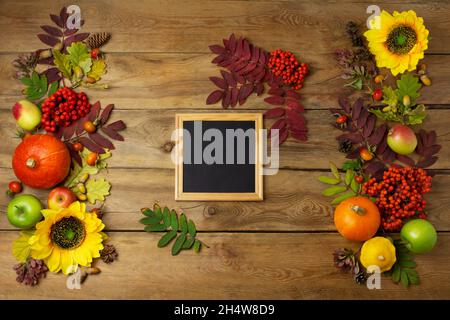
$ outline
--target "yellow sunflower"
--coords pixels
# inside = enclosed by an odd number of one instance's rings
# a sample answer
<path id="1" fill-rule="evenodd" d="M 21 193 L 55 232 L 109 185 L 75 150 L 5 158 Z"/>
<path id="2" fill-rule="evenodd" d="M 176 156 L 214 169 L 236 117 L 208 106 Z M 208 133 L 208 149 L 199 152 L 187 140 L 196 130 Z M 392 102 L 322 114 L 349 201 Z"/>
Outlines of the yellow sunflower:
<path id="1" fill-rule="evenodd" d="M 369 49 L 376 58 L 377 67 L 385 67 L 389 68 L 394 76 L 407 70 L 411 71 L 415 70 L 419 60 L 424 57 L 424 52 L 428 47 L 428 39 L 429 31 L 425 28 L 423 18 L 417 16 L 415 12 L 411 10 L 399 13 L 400 12 L 394 11 L 393 15 L 383 10 L 379 17 L 370 21 L 372 28 L 364 33 L 369 43 Z"/>
<path id="2" fill-rule="evenodd" d="M 31 247 L 31 256 L 35 259 L 42 259 L 52 273 L 61 271 L 65 274 L 70 274 L 76 271 L 79 265 L 89 267 L 93 259 L 100 256 L 100 251 L 104 248 L 102 243 L 106 236 L 102 231 L 105 226 L 95 213 L 86 212 L 86 204 L 74 201 L 68 208 L 55 209 L 46 209 L 42 210 L 45 219 L 37 224 L 35 234 L 28 240 Z"/>

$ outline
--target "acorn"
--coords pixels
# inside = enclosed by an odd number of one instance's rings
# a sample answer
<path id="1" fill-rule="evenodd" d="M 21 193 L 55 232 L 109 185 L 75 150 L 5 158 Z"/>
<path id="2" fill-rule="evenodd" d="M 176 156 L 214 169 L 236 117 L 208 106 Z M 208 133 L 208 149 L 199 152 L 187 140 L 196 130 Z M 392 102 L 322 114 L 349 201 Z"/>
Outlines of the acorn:
<path id="1" fill-rule="evenodd" d="M 85 81 L 86 81 L 86 83 L 92 84 L 96 82 L 97 82 L 95 78 L 91 77 L 87 77 Z"/>
<path id="2" fill-rule="evenodd" d="M 431 84 L 431 79 L 426 75 L 421 75 L 420 78 L 421 82 L 426 86 L 430 86 Z"/>
<path id="3" fill-rule="evenodd" d="M 78 190 L 83 194 L 87 193 L 86 192 L 86 188 L 84 184 L 83 183 L 79 183 L 77 186 Z"/>
<path id="4" fill-rule="evenodd" d="M 79 182 L 81 183 L 85 183 L 88 179 L 89 177 L 89 173 L 85 173 L 79 178 Z"/>
<path id="5" fill-rule="evenodd" d="M 49 50 L 44 50 L 40 52 L 39 55 L 39 59 L 44 59 L 48 58 L 52 56 L 52 52 Z"/>
<path id="6" fill-rule="evenodd" d="M 376 76 L 375 75 L 374 82 L 378 84 L 382 82 L 384 79 L 385 81 L 385 76 L 380 74 Z"/>
<path id="7" fill-rule="evenodd" d="M 409 96 L 408 95 L 404 95 L 406 96 L 403 96 L 403 104 L 405 107 L 409 107 L 411 103 L 411 100 Z"/>
<path id="8" fill-rule="evenodd" d="M 78 200 L 82 201 L 86 201 L 87 200 L 87 196 L 84 194 L 78 194 L 77 196 Z"/>
<path id="9" fill-rule="evenodd" d="M 54 51 L 55 50 L 61 51 L 63 47 L 63 44 L 60 42 L 58 43 L 53 46 Z"/>

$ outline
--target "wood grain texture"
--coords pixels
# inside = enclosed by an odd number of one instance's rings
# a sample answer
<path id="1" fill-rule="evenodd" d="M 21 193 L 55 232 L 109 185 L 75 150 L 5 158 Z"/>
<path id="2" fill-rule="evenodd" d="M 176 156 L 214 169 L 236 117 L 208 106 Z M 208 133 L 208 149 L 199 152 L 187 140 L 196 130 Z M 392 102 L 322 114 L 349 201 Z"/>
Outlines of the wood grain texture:
<path id="1" fill-rule="evenodd" d="M 155 234 L 110 232 L 110 241 L 116 244 L 120 259 L 109 266 L 101 262 L 96 265 L 102 270 L 101 274 L 88 277 L 81 290 L 69 290 L 65 288 L 65 276 L 50 274 L 38 287 L 31 289 L 15 282 L 15 277 L 13 269 L 14 259 L 9 252 L 11 243 L 18 235 L 11 232 L 0 232 L 0 282 L 2 287 L 0 299 L 24 298 L 45 299 L 166 299 L 175 298 L 179 299 L 422 299 L 450 299 L 450 235 L 440 234 L 438 245 L 433 252 L 416 258 L 421 284 L 407 290 L 383 277 L 381 281 L 382 290 L 369 290 L 364 286 L 357 285 L 350 275 L 342 273 L 333 266 L 331 251 L 342 246 L 356 247 L 334 234 L 231 234 L 227 233 L 209 234 L 199 234 L 200 238 L 211 247 L 198 254 L 190 251 L 181 252 L 176 258 L 171 257 L 169 248 L 159 249 L 156 245 L 159 236 Z"/>
<path id="2" fill-rule="evenodd" d="M 323 173 L 312 171 L 284 170 L 273 176 L 266 176 L 264 182 L 264 202 L 174 202 L 174 169 L 133 169 L 110 169 L 106 177 L 112 184 L 111 196 L 107 198 L 104 209 L 106 213 L 104 219 L 108 229 L 117 230 L 142 230 L 143 226 L 137 222 L 141 217 L 139 209 L 143 207 L 151 207 L 155 201 L 184 212 L 195 221 L 199 229 L 205 231 L 250 231 L 254 230 L 313 231 L 334 231 L 332 208 L 329 204 L 330 199 L 321 195 L 324 187 L 316 178 Z M 432 191 L 426 196 L 429 200 L 428 209 L 430 219 L 439 231 L 450 231 L 450 200 L 448 196 L 448 186 L 450 182 L 450 176 L 438 174 L 434 177 Z M 0 229 L 12 230 L 4 214 L 8 200 L 5 194 L 0 194 Z M 0 169 L 0 181 L 9 181 L 14 178 L 11 170 Z M 49 192 L 25 189 L 25 193 L 32 193 L 38 195 L 44 202 Z"/>
<path id="3" fill-rule="evenodd" d="M 108 73 L 104 77 L 102 81 L 111 87 L 106 90 L 91 89 L 86 91 L 94 102 L 99 100 L 105 105 L 113 103 L 120 109 L 180 109 L 206 108 L 206 98 L 213 90 L 217 89 L 208 78 L 212 76 L 220 76 L 219 68 L 212 64 L 213 54 L 143 53 L 108 53 L 106 57 Z M 340 95 L 357 97 L 353 90 L 344 87 L 345 81 L 340 78 L 341 70 L 337 65 L 333 53 L 327 54 L 312 54 L 304 58 L 311 66 L 311 74 L 305 79 L 305 87 L 300 90 L 302 97 L 301 103 L 308 109 L 326 109 L 337 104 L 337 100 Z M 433 86 L 422 88 L 419 101 L 426 104 L 450 104 L 450 56 L 427 56 L 423 60 L 428 66 L 428 71 L 433 82 Z M 0 109 L 10 109 L 15 102 L 23 98 L 21 91 L 24 86 L 14 78 L 14 69 L 11 62 L 16 58 L 17 54 L 0 54 Z M 267 109 L 271 106 L 263 101 L 267 94 L 260 97 L 252 95 L 243 106 L 236 106 L 235 110 L 252 109 Z M 220 103 L 208 107 L 222 111 Z M 329 44 L 331 51 L 337 49 Z"/>
<path id="4" fill-rule="evenodd" d="M 350 18 L 364 24 L 369 15 L 366 15 L 367 1 L 353 1 L 325 2 L 320 0 L 306 1 L 189 1 L 185 6 L 174 0 L 128 0 L 126 5 L 120 0 L 93 2 L 88 0 L 77 1 L 86 20 L 84 31 L 107 31 L 113 33 L 113 39 L 107 47 L 107 51 L 125 52 L 208 52 L 207 45 L 220 42 L 222 37 L 226 37 L 232 32 L 239 32 L 244 34 L 262 47 L 269 49 L 284 48 L 310 55 L 329 53 L 330 47 L 335 48 L 344 44 L 346 40 L 343 34 L 345 24 Z M 30 51 L 42 46 L 36 37 L 40 25 L 49 23 L 48 14 L 58 12 L 66 2 L 62 0 L 47 2 L 45 6 L 41 2 L 27 1 L 2 1 L 0 6 L 1 52 Z M 405 1 L 393 3 L 389 0 L 377 1 L 377 5 L 388 11 L 415 9 L 423 17 L 434 39 L 430 44 L 428 53 L 450 53 L 450 36 L 447 31 L 450 27 L 450 19 L 447 13 L 450 8 L 448 1 Z"/>
<path id="5" fill-rule="evenodd" d="M 170 156 L 174 146 L 171 140 L 172 132 L 175 128 L 175 110 L 161 110 L 157 112 L 150 110 L 137 110 L 129 111 L 115 110 L 112 114 L 111 122 L 122 118 L 128 128 L 123 132 L 126 142 L 114 142 L 116 149 L 113 153 L 118 155 L 112 157 L 108 162 L 110 167 L 129 168 L 175 168 Z M 299 142 L 290 138 L 280 147 L 280 167 L 294 169 L 328 169 L 330 160 L 339 165 L 346 160 L 345 155 L 338 151 L 338 144 L 335 138 L 341 132 L 331 126 L 333 118 L 328 110 L 309 110 L 305 115 L 309 132 L 309 138 L 307 142 Z M 444 109 L 430 110 L 424 125 L 437 131 L 438 141 L 443 147 L 439 154 L 439 161 L 431 168 L 436 169 L 445 169 L 450 168 L 450 128 L 447 123 L 450 116 L 450 110 Z M 0 167 L 11 168 L 11 161 L 14 150 L 20 141 L 15 135 L 16 127 L 15 122 L 9 111 L 0 110 L 0 118 L 2 122 L 0 133 L 3 142 L 0 146 Z M 269 129 L 274 120 L 266 120 L 264 127 Z M 183 112 L 203 112 L 207 110 L 184 110 Z M 253 110 L 253 112 L 264 112 L 264 110 Z M 236 112 L 244 112 L 242 109 Z"/>

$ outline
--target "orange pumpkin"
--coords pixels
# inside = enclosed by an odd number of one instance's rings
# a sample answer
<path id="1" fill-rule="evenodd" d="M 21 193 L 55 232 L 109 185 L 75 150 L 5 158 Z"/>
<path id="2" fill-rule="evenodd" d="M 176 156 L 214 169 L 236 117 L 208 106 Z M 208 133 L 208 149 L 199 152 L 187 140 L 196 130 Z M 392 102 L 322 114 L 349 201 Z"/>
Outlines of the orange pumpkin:
<path id="1" fill-rule="evenodd" d="M 71 160 L 70 154 L 64 143 L 53 136 L 44 134 L 35 134 L 22 141 L 16 148 L 13 157 L 12 164 L 14 172 L 18 179 L 22 181 L 25 185 L 35 188 L 42 189 L 48 189 L 63 181 L 69 172 Z"/>
<path id="2" fill-rule="evenodd" d="M 339 233 L 348 240 L 357 241 L 365 241 L 373 237 L 379 228 L 380 224 L 380 213 L 376 205 L 368 198 L 359 196 L 355 197 L 352 197 L 343 201 L 336 207 L 334 215 L 334 223 Z"/>

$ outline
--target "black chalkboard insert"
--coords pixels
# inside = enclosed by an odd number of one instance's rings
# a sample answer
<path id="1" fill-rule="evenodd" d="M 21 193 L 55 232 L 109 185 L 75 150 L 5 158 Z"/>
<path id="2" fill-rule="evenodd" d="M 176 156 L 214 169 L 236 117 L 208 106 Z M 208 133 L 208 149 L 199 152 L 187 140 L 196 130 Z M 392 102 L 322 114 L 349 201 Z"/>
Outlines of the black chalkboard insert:
<path id="1" fill-rule="evenodd" d="M 225 160 L 223 164 L 206 164 L 203 162 L 200 164 L 194 164 L 193 146 L 191 149 L 191 154 L 188 154 L 187 148 L 182 148 L 185 152 L 183 155 L 183 192 L 212 193 L 255 193 L 255 163 L 249 159 L 249 154 L 255 154 L 255 144 L 250 144 L 250 140 L 246 138 L 245 143 L 246 156 L 244 164 L 237 164 L 237 144 L 235 143 L 234 153 L 235 157 L 234 164 L 227 164 Z M 202 134 L 207 130 L 212 128 L 220 130 L 223 137 L 226 137 L 226 129 L 241 129 L 245 131 L 249 129 L 255 129 L 255 121 L 216 121 L 202 120 Z M 183 129 L 187 130 L 191 136 L 191 141 L 195 141 L 196 138 L 194 130 L 194 121 L 183 121 Z M 202 151 L 211 141 L 203 141 Z M 223 158 L 226 159 L 226 148 L 223 148 Z M 186 159 L 191 159 L 189 164 Z"/>

